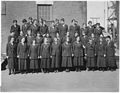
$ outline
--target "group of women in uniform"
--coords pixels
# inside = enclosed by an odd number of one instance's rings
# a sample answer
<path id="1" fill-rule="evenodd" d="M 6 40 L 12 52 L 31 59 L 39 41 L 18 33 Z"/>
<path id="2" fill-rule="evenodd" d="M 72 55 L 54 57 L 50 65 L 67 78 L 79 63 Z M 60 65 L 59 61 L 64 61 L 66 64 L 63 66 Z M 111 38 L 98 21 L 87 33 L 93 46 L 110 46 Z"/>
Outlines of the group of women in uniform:
<path id="1" fill-rule="evenodd" d="M 69 28 L 67 24 L 65 24 L 65 19 L 61 17 L 60 22 L 57 18 L 54 22 L 53 20 L 49 28 L 46 24 L 46 20 L 41 19 L 40 17 L 40 20 L 34 19 L 34 20 L 30 17 L 29 16 L 28 21 L 25 19 L 22 20 L 23 24 L 21 27 L 17 24 L 17 20 L 13 20 L 13 24 L 11 27 L 10 34 L 8 37 L 8 42 L 6 48 L 6 54 L 8 61 L 9 75 L 14 74 L 16 74 L 16 72 L 24 73 L 33 72 L 42 72 L 47 73 L 52 71 L 55 72 L 62 71 L 66 71 L 68 72 L 74 69 L 75 71 L 88 70 L 93 70 L 93 71 L 97 69 L 100 70 L 115 70 L 116 68 L 115 53 L 115 49 L 114 42 L 112 41 L 110 36 L 104 37 L 102 30 L 103 30 L 99 23 L 98 23 L 94 25 L 93 26 L 91 21 L 88 22 L 88 26 L 84 23 L 82 29 L 78 24 L 78 20 L 77 22 L 74 18 L 71 22 L 71 26 L 70 24 Z"/>

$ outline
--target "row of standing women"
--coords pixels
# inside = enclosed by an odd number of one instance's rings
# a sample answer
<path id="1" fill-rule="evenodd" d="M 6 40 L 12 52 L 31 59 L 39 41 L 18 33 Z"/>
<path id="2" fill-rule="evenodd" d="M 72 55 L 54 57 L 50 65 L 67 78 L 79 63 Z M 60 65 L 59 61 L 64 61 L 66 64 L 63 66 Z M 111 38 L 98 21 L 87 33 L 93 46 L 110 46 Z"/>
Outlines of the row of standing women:
<path id="1" fill-rule="evenodd" d="M 95 70 L 97 67 L 100 70 L 113 69 L 111 70 L 116 69 L 115 54 L 115 49 L 114 44 L 110 37 L 111 36 L 104 37 L 102 33 L 102 30 L 99 23 L 97 23 L 95 27 L 93 26 L 91 21 L 88 22 L 89 26 L 87 28 L 84 23 L 84 27 L 80 29 L 80 26 L 78 25 L 76 20 L 74 19 L 71 21 L 72 25 L 71 25 L 68 30 L 68 26 L 65 23 L 65 21 L 63 17 L 60 22 L 55 23 L 53 20 L 52 25 L 49 30 L 47 25 L 46 25 L 44 20 L 40 20 L 38 26 L 37 20 L 34 20 L 33 24 L 30 25 L 30 23 L 25 23 L 22 27 L 22 31 L 19 32 L 18 30 L 20 30 L 20 26 L 14 26 L 15 25 L 17 25 L 17 21 L 13 21 L 14 24 L 11 28 L 10 33 L 11 31 L 11 34 L 8 38 L 8 43 L 6 48 L 6 52 L 8 61 L 9 74 L 14 73 L 16 73 L 16 71 L 20 71 L 22 73 L 26 73 L 29 71 L 35 72 L 36 71 L 49 72 L 50 70 L 57 71 L 62 69 L 63 70 L 70 71 L 73 67 L 77 71 L 81 70 L 82 69 Z M 29 28 L 25 30 L 24 25 Z M 25 18 L 22 22 L 26 22 Z M 18 32 L 20 33 L 19 35 Z"/>

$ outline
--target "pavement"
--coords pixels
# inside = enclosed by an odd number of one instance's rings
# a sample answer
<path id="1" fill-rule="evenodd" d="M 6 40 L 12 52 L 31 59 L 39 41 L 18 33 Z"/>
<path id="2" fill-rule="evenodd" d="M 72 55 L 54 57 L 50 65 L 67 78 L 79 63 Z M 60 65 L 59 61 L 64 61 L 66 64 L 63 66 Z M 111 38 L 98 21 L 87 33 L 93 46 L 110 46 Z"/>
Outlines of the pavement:
<path id="1" fill-rule="evenodd" d="M 119 72 L 118 68 L 117 70 L 112 72 L 112 71 L 92 71 L 71 72 L 67 72 L 49 73 L 33 73 L 24 74 L 8 75 L 8 68 L 7 70 L 3 70 L 1 74 L 2 74 L 1 80 L 2 79 L 1 83 L 2 83 L 1 91 L 4 92 L 118 92 L 119 90 Z"/>

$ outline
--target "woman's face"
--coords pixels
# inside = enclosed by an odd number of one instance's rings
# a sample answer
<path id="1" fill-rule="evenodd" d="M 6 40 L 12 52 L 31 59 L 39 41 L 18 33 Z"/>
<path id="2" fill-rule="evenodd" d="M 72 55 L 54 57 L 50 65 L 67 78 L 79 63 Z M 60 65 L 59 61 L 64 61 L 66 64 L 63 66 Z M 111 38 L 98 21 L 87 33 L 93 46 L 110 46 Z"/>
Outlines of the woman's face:
<path id="1" fill-rule="evenodd" d="M 23 38 L 21 40 L 23 44 L 25 42 L 25 38 Z"/>
<path id="2" fill-rule="evenodd" d="M 11 38 L 11 42 L 13 43 L 14 42 L 14 38 Z"/>
<path id="3" fill-rule="evenodd" d="M 40 37 L 40 33 L 37 33 L 37 37 Z"/>
<path id="4" fill-rule="evenodd" d="M 20 33 L 21 37 L 23 35 L 23 31 L 21 31 Z"/>
<path id="5" fill-rule="evenodd" d="M 31 31 L 29 29 L 28 31 L 28 35 L 31 35 Z"/>
<path id="6" fill-rule="evenodd" d="M 75 36 L 75 37 L 79 35 L 78 34 L 76 31 Z"/>
<path id="7" fill-rule="evenodd" d="M 57 38 L 54 38 L 54 41 L 57 42 Z"/>
<path id="8" fill-rule="evenodd" d="M 77 37 L 76 40 L 79 41 L 80 41 L 80 37 Z"/>
<path id="9" fill-rule="evenodd" d="M 33 44 L 37 43 L 35 42 L 37 41 L 33 40 Z"/>

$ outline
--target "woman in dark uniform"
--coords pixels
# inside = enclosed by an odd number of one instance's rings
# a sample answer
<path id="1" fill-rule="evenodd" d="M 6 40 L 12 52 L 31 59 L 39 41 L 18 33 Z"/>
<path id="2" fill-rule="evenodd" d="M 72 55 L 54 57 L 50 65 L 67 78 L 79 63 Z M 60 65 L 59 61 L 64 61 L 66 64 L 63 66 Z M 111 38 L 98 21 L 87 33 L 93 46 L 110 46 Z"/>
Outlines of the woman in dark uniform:
<path id="1" fill-rule="evenodd" d="M 59 66 L 60 68 L 60 64 L 61 58 L 60 60 L 61 56 L 61 45 L 59 41 L 58 41 L 56 37 L 54 38 L 54 42 L 52 43 L 51 50 L 52 59 L 51 66 L 52 69 L 56 71 L 54 72 L 58 72 Z"/>
<path id="2" fill-rule="evenodd" d="M 87 66 L 88 70 L 93 70 L 94 72 L 95 68 L 95 65 L 96 67 L 95 62 L 95 55 L 96 57 L 95 45 L 92 41 L 91 37 L 89 40 L 89 41 L 86 46 L 85 51 L 85 55 L 87 58 Z"/>
<path id="3" fill-rule="evenodd" d="M 76 27 L 75 23 L 75 19 L 74 18 L 71 22 L 71 24 L 69 28 L 69 30 L 71 38 L 73 38 L 75 33 L 75 29 L 76 31 L 75 27 Z"/>
<path id="4" fill-rule="evenodd" d="M 28 48 L 30 46 L 34 37 L 32 36 L 31 31 L 32 30 L 27 30 L 27 38 L 26 36 L 27 40 L 27 42 Z"/>
<path id="5" fill-rule="evenodd" d="M 36 41 L 37 45 L 41 46 L 42 42 L 43 44 L 43 39 L 42 35 L 38 32 L 36 37 Z"/>
<path id="6" fill-rule="evenodd" d="M 39 28 L 40 34 L 44 37 L 49 31 L 48 30 L 48 26 L 46 24 L 46 20 L 41 21 L 43 22 L 42 26 L 40 26 L 40 30 Z"/>
<path id="7" fill-rule="evenodd" d="M 57 27 L 55 27 L 55 25 L 54 21 L 52 21 L 49 32 L 51 37 L 52 37 L 53 40 L 55 36 L 57 31 Z"/>
<path id="8" fill-rule="evenodd" d="M 72 60 L 73 53 L 72 48 L 72 44 L 70 42 L 69 36 L 67 39 L 66 37 L 66 41 L 62 44 L 62 66 L 64 70 L 65 68 L 68 73 L 70 71 L 70 67 L 71 69 L 73 67 Z"/>
<path id="9" fill-rule="evenodd" d="M 81 41 L 80 43 L 80 39 L 79 35 L 76 39 L 76 40 L 73 44 L 73 52 L 74 56 L 73 61 L 74 67 L 76 68 L 76 72 L 77 71 L 81 70 L 84 66 L 83 57 L 84 56 L 83 53 L 83 46 Z"/>
<path id="10" fill-rule="evenodd" d="M 97 66 L 99 70 L 103 70 L 104 71 L 105 70 L 107 66 L 106 65 L 106 60 L 105 59 L 106 55 L 106 51 L 105 47 L 106 49 L 105 44 L 102 38 L 99 38 L 99 40 L 96 46 L 96 50 L 97 60 Z"/>
<path id="11" fill-rule="evenodd" d="M 25 37 L 27 35 L 27 31 L 29 27 L 27 23 L 27 20 L 25 19 L 22 20 L 23 25 L 22 26 L 22 30 Z"/>
<path id="12" fill-rule="evenodd" d="M 107 66 L 109 70 L 115 70 L 117 66 L 116 64 L 115 55 L 115 49 L 114 42 L 112 41 L 110 36 L 109 36 L 105 39 L 107 40 L 106 53 Z"/>
<path id="13" fill-rule="evenodd" d="M 41 46 L 41 50 L 40 48 L 39 53 L 41 60 L 41 67 L 40 67 L 42 72 L 46 72 L 44 73 L 49 72 L 50 68 L 50 64 L 51 64 L 50 60 L 51 54 L 51 48 L 50 43 L 49 43 L 47 38 L 45 36 L 44 41 L 44 42 Z"/>
<path id="14" fill-rule="evenodd" d="M 39 30 L 38 22 L 37 19 L 34 19 L 33 24 L 32 23 L 31 28 L 32 36 L 36 37 L 37 33 Z"/>
<path id="15" fill-rule="evenodd" d="M 88 25 L 86 33 L 88 37 L 91 36 L 92 33 L 94 33 L 94 27 L 92 25 L 92 21 L 90 21 L 89 20 Z"/>
<path id="16" fill-rule="evenodd" d="M 27 71 L 27 65 L 28 51 L 28 47 L 26 43 L 25 42 L 25 37 L 24 37 L 20 40 L 22 41 L 18 44 L 17 51 L 17 56 L 19 60 L 19 72 L 20 70 L 23 74 L 25 70 L 26 73 Z"/>
<path id="17" fill-rule="evenodd" d="M 32 42 L 31 46 L 30 44 L 29 52 L 30 64 L 30 68 L 34 74 L 35 71 L 39 72 L 38 71 L 39 67 L 38 62 L 39 55 L 37 54 L 39 53 L 38 50 L 38 44 L 37 46 L 35 38 Z"/>
<path id="18" fill-rule="evenodd" d="M 13 25 L 11 26 L 10 33 L 12 32 L 16 33 L 15 34 L 16 39 L 20 34 L 20 25 L 17 24 L 17 20 L 13 20 Z"/>
<path id="19" fill-rule="evenodd" d="M 24 36 L 23 31 L 20 31 L 20 36 L 18 36 L 17 41 L 17 43 L 21 42 L 21 40 Z"/>
<path id="20" fill-rule="evenodd" d="M 11 37 L 10 42 L 7 43 L 6 52 L 7 59 L 8 61 L 9 75 L 11 75 L 11 71 L 14 75 L 15 73 L 16 67 L 16 63 L 17 59 L 16 61 L 17 57 L 17 51 L 16 53 L 17 49 L 17 46 L 14 42 L 14 37 Z"/>

